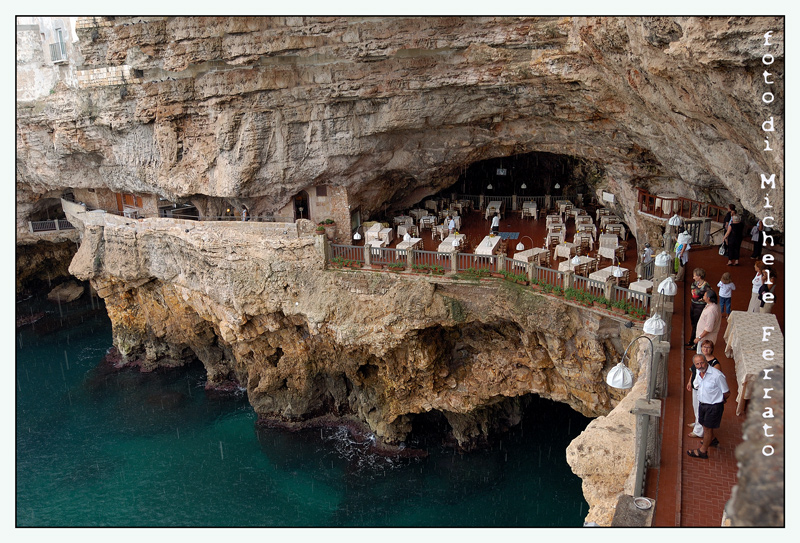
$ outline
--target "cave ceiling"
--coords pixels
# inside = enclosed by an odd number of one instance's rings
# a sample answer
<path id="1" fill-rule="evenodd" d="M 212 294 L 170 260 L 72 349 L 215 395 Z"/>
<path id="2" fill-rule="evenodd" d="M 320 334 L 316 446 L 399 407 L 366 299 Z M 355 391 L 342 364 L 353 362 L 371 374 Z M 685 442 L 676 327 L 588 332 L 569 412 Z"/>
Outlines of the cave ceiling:
<path id="1" fill-rule="evenodd" d="M 384 207 L 402 207 L 456 184 L 471 165 L 493 159 L 519 160 L 520 156 L 553 156 L 587 174 L 582 181 L 593 191 L 609 190 L 630 206 L 635 202 L 636 188 L 671 192 L 724 206 L 732 201 L 753 213 L 761 208 L 755 187 L 762 173 L 783 172 L 783 153 L 763 153 L 762 122 L 770 115 L 782 127 L 783 97 L 783 48 L 774 51 L 775 101 L 767 107 L 760 100 L 764 32 L 772 30 L 774 43 L 783 44 L 783 19 L 766 17 L 622 17 L 416 17 L 380 18 L 116 17 L 96 27 L 77 30 L 85 69 L 129 65 L 138 78 L 123 85 L 83 89 L 62 86 L 34 103 L 17 103 L 17 185 L 30 196 L 72 187 L 107 187 L 115 191 L 148 192 L 175 199 L 197 196 L 258 199 L 264 208 L 278 209 L 299 191 L 315 185 L 347 186 L 350 202 L 368 213 Z M 781 131 L 775 131 L 772 147 L 783 149 Z M 781 208 L 775 224 L 784 224 Z"/>

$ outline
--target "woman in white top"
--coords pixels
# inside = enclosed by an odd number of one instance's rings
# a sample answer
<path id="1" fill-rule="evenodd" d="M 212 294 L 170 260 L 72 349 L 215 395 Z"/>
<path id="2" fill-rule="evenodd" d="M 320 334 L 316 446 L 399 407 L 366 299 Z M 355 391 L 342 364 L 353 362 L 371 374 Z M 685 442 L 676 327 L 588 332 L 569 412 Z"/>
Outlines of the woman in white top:
<path id="1" fill-rule="evenodd" d="M 748 307 L 747 312 L 760 312 L 760 307 L 761 303 L 758 297 L 760 287 L 763 283 L 763 271 L 766 267 L 762 261 L 755 261 L 754 267 L 756 274 L 752 282 L 753 287 L 752 288 L 751 298 Z"/>

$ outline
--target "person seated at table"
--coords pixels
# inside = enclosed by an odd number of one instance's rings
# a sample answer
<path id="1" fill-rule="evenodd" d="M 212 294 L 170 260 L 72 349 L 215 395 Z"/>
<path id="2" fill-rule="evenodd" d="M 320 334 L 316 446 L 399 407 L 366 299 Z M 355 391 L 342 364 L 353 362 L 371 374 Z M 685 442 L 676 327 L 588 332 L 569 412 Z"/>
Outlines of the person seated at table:
<path id="1" fill-rule="evenodd" d="M 491 232 L 492 234 L 496 234 L 499 232 L 500 218 L 497 212 L 495 212 L 492 219 L 491 228 Z"/>

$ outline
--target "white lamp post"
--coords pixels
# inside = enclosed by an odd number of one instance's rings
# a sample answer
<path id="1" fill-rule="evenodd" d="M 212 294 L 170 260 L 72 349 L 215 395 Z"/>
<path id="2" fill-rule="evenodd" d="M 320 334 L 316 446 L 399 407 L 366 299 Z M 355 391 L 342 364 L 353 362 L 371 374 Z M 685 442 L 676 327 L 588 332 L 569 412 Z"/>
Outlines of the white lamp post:
<path id="1" fill-rule="evenodd" d="M 531 241 L 533 247 L 533 239 L 528 236 L 521 236 L 520 240 L 516 246 L 516 251 L 521 251 L 525 249 L 523 242 L 522 244 L 522 239 L 529 238 Z"/>
<path id="2" fill-rule="evenodd" d="M 625 356 L 632 345 L 638 340 L 644 338 L 650 343 L 649 369 L 649 376 L 646 395 L 646 405 L 640 406 L 638 401 L 632 412 L 637 415 L 637 440 L 636 471 L 634 496 L 641 496 L 644 488 L 643 483 L 650 421 L 651 417 L 657 417 L 660 412 L 660 401 L 652 402 L 654 375 L 654 346 L 652 340 L 644 334 L 633 339 L 626 349 L 620 362 L 607 374 L 606 383 L 610 386 L 621 389 L 630 389 L 633 385 L 633 375 L 630 369 L 624 365 Z"/>

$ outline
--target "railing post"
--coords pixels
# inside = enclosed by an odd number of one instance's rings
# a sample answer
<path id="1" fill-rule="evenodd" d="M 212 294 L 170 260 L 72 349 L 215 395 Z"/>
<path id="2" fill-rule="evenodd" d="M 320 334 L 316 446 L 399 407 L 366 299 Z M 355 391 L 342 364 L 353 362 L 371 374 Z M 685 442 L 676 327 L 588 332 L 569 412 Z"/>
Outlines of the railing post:
<path id="1" fill-rule="evenodd" d="M 365 267 L 371 266 L 371 245 L 369 242 L 365 242 L 364 249 L 364 253 Z"/>
<path id="2" fill-rule="evenodd" d="M 501 254 L 497 256 L 497 271 L 500 272 L 505 271 L 505 259 L 506 259 L 505 255 Z"/>
<path id="3" fill-rule="evenodd" d="M 564 272 L 564 291 L 568 288 L 574 288 L 574 270 L 571 269 Z"/>
<path id="4" fill-rule="evenodd" d="M 409 270 L 412 270 L 415 262 L 415 254 L 414 256 L 415 251 L 413 248 L 409 248 L 406 253 L 407 257 L 407 266 Z"/>
<path id="5" fill-rule="evenodd" d="M 527 264 L 527 274 L 529 281 L 533 281 L 535 276 L 535 265 L 534 263 L 529 261 Z"/>
<path id="6" fill-rule="evenodd" d="M 60 220 L 56 218 L 54 221 L 55 229 L 56 231 L 60 231 L 59 221 Z"/>
<path id="7" fill-rule="evenodd" d="M 606 277 L 606 282 L 604 286 L 604 297 L 610 301 L 614 302 L 613 295 L 613 288 L 616 283 L 616 278 L 612 276 L 607 278 Z"/>
<path id="8" fill-rule="evenodd" d="M 455 247 L 454 250 L 450 253 L 451 257 L 451 272 L 453 273 L 457 273 L 458 269 L 458 251 Z"/>
<path id="9" fill-rule="evenodd" d="M 709 245 L 711 244 L 710 240 L 711 220 L 710 218 L 705 218 L 703 222 L 703 245 Z"/>
<path id="10" fill-rule="evenodd" d="M 32 235 L 34 232 L 34 230 L 33 225 L 31 221 L 28 221 L 29 231 Z"/>
<path id="11" fill-rule="evenodd" d="M 517 196 L 518 195 L 514 194 L 512 196 L 512 211 L 516 211 L 518 209 L 517 204 Z"/>

